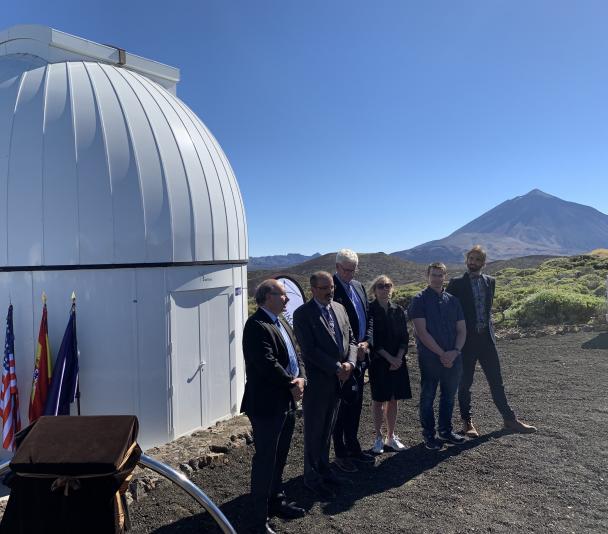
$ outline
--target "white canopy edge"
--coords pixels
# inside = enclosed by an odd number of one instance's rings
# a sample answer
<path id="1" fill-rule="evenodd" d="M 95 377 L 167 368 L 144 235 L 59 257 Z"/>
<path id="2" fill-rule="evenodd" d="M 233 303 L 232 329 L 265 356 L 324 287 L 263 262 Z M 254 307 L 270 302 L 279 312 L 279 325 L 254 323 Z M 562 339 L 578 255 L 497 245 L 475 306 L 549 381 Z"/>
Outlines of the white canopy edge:
<path id="1" fill-rule="evenodd" d="M 179 69 L 123 51 L 123 58 L 118 47 L 100 44 L 41 25 L 17 25 L 0 32 L 0 56 L 12 54 L 30 54 L 41 58 L 49 63 L 55 63 L 69 61 L 94 61 L 121 66 L 145 76 L 156 82 L 173 94 L 176 94 L 176 86 L 180 79 L 180 73 Z"/>

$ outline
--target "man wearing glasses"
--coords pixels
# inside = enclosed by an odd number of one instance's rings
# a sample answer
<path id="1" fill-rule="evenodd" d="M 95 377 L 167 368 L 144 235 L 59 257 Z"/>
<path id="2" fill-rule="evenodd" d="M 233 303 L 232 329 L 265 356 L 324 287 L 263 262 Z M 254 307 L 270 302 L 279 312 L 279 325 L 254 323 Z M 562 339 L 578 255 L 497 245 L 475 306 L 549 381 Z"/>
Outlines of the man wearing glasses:
<path id="1" fill-rule="evenodd" d="M 282 489 L 282 477 L 290 446 L 295 423 L 296 401 L 302 399 L 306 380 L 305 366 L 299 354 L 295 338 L 289 324 L 280 316 L 289 300 L 282 284 L 270 278 L 262 282 L 256 289 L 255 296 L 258 309 L 246 322 L 243 334 L 243 346 L 246 369 L 246 382 L 241 411 L 246 413 L 251 422 L 255 446 L 251 475 L 252 517 L 250 532 L 275 534 L 268 521 L 268 515 L 278 515 L 285 518 L 303 517 L 305 511 L 288 500 Z"/>
<path id="2" fill-rule="evenodd" d="M 333 433 L 333 437 L 335 456 L 335 465 L 344 472 L 356 472 L 357 468 L 353 462 L 359 462 L 365 464 L 373 464 L 375 460 L 373 456 L 362 451 L 358 438 L 358 433 L 363 400 L 364 375 L 369 362 L 369 328 L 368 302 L 367 295 L 363 286 L 360 282 L 354 279 L 358 265 L 358 255 L 350 249 L 340 249 L 336 256 L 336 272 L 333 277 L 334 285 L 334 301 L 343 305 L 347 313 L 357 346 L 357 364 L 354 372 L 357 383 L 357 396 L 350 402 L 341 402 L 338 413 Z"/>
<path id="3" fill-rule="evenodd" d="M 339 392 L 340 382 L 345 382 L 350 376 L 356 365 L 357 357 L 357 345 L 352 333 L 347 313 L 343 306 L 333 301 L 334 287 L 332 275 L 324 271 L 317 271 L 310 278 L 310 284 L 313 297 L 294 312 L 294 330 L 301 349 L 308 376 L 308 383 L 303 402 L 304 416 L 304 485 L 318 497 L 324 500 L 329 500 L 335 497 L 334 488 L 343 482 L 331 472 L 329 464 L 329 451 L 331 435 L 339 402 Z"/>

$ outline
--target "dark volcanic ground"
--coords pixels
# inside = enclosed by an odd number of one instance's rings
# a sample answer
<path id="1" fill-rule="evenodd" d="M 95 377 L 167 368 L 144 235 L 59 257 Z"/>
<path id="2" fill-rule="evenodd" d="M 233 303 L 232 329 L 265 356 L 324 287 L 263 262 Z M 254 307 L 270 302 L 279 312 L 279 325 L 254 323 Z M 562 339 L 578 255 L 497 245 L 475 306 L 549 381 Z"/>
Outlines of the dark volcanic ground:
<path id="1" fill-rule="evenodd" d="M 475 422 L 482 437 L 439 452 L 427 451 L 421 444 L 417 414 L 418 368 L 415 356 L 409 362 L 414 399 L 401 402 L 397 431 L 408 449 L 400 453 L 385 453 L 379 457 L 375 466 L 347 476 L 353 484 L 340 491 L 337 501 L 319 504 L 302 485 L 302 426 L 299 420 L 285 474 L 287 494 L 310 510 L 304 518 L 288 522 L 278 519 L 271 521 L 278 532 L 387 532 L 438 533 L 491 532 L 608 533 L 608 451 L 605 441 L 608 431 L 608 333 L 582 333 L 503 342 L 499 344 L 509 400 L 521 418 L 538 426 L 538 434 L 523 436 L 501 432 L 502 422 L 490 398 L 485 378 L 479 368 L 474 387 Z M 179 533 L 220 532 L 193 500 L 167 482 L 130 508 L 134 532 Z M 222 509 L 239 533 L 246 523 L 249 501 L 247 497 L 252 446 L 230 451 L 227 465 L 197 471 L 193 479 Z M 359 438 L 366 449 L 372 446 L 372 428 L 368 388 Z"/>

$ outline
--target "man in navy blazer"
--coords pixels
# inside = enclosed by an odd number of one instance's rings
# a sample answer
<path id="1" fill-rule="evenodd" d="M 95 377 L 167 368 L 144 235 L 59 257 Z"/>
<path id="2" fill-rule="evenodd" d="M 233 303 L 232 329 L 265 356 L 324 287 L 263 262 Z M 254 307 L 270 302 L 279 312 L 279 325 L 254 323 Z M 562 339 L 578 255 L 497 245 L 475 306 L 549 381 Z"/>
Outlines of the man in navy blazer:
<path id="1" fill-rule="evenodd" d="M 357 363 L 355 371 L 355 378 L 357 382 L 357 396 L 350 402 L 341 402 L 338 412 L 333 434 L 335 457 L 335 466 L 346 472 L 356 472 L 357 468 L 352 461 L 372 464 L 376 461 L 373 456 L 362 451 L 358 438 L 358 433 L 363 400 L 364 377 L 369 361 L 369 319 L 367 294 L 362 284 L 353 278 L 357 271 L 359 258 L 355 252 L 349 249 L 342 249 L 337 252 L 336 259 L 336 272 L 333 276 L 335 289 L 333 298 L 335 302 L 342 304 L 346 310 L 357 346 Z"/>
<path id="2" fill-rule="evenodd" d="M 335 497 L 335 492 L 332 486 L 340 485 L 341 480 L 332 473 L 329 464 L 329 447 L 339 401 L 340 388 L 349 378 L 356 365 L 357 357 L 357 346 L 352 332 L 347 314 L 343 306 L 333 301 L 334 287 L 332 275 L 322 270 L 311 275 L 310 282 L 313 298 L 298 308 L 294 313 L 294 329 L 306 365 L 308 381 L 303 403 L 304 415 L 304 485 L 322 499 L 327 500 Z"/>
<path id="3" fill-rule="evenodd" d="M 459 277 L 452 278 L 445 290 L 459 299 L 465 316 L 467 335 L 465 344 L 462 350 L 463 356 L 463 369 L 458 391 L 460 411 L 463 422 L 463 434 L 472 438 L 480 436 L 472 423 L 471 398 L 471 387 L 473 382 L 476 363 L 479 361 L 488 382 L 493 400 L 503 418 L 505 429 L 520 433 L 532 433 L 536 431 L 535 427 L 524 423 L 518 420 L 506 397 L 495 339 L 491 313 L 495 291 L 495 279 L 481 272 L 486 262 L 486 252 L 479 244 L 469 250 L 466 255 L 467 272 Z"/>
<path id="4" fill-rule="evenodd" d="M 253 506 L 250 532 L 273 534 L 273 530 L 268 522 L 268 515 L 277 515 L 288 518 L 301 517 L 306 511 L 287 500 L 282 488 L 282 476 L 289 450 L 295 423 L 296 402 L 302 398 L 306 381 L 305 365 L 300 356 L 296 341 L 290 326 L 280 315 L 283 311 L 288 300 L 284 287 L 276 280 L 270 279 L 262 282 L 256 290 L 255 297 L 258 309 L 246 322 L 243 334 L 243 346 L 246 369 L 246 382 L 241 411 L 246 413 L 251 422 L 255 446 L 251 475 L 251 493 Z"/>

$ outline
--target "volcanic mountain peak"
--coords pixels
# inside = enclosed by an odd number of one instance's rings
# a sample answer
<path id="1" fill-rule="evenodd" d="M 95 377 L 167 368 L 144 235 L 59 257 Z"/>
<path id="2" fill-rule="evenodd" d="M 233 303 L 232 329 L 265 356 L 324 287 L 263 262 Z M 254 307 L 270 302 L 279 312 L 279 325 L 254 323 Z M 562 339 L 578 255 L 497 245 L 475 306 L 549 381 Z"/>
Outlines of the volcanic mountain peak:
<path id="1" fill-rule="evenodd" d="M 608 216 L 591 207 L 564 200 L 534 188 L 528 193 L 503 202 L 460 228 L 445 238 L 425 243 L 411 249 L 393 253 L 401 258 L 422 262 L 441 260 L 447 262 L 460 261 L 464 251 L 474 244 L 482 244 L 487 250 L 492 260 L 537 254 L 550 255 L 568 255 L 581 253 L 597 248 L 605 247 L 608 243 Z"/>

